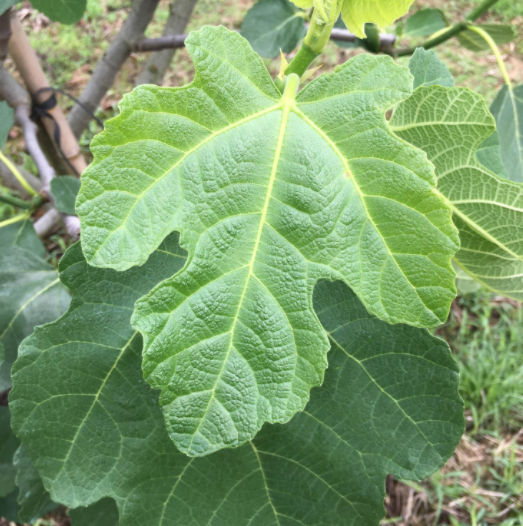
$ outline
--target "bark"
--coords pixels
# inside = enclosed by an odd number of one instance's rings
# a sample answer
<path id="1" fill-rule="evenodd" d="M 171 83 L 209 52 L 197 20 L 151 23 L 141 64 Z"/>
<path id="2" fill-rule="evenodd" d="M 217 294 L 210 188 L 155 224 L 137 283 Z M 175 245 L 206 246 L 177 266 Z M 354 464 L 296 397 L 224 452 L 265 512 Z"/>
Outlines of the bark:
<path id="1" fill-rule="evenodd" d="M 161 85 L 165 74 L 173 59 L 176 49 L 172 48 L 153 52 L 149 58 L 142 72 L 134 85 L 149 84 Z M 162 37 L 178 36 L 183 34 L 196 4 L 198 0 L 174 0 L 170 7 L 170 14 L 165 27 L 162 33 Z"/>
<path id="2" fill-rule="evenodd" d="M 22 77 L 30 93 L 34 95 L 41 90 L 50 87 L 35 52 L 31 46 L 16 14 L 12 13 L 11 20 L 12 36 L 9 42 L 9 53 Z M 54 142 L 55 124 L 60 128 L 60 149 L 73 167 L 77 174 L 81 174 L 87 165 L 76 139 L 71 131 L 59 105 L 47 111 L 55 119 L 43 118 L 42 122 L 46 129 L 48 134 Z M 36 98 L 38 103 L 43 103 L 53 96 L 52 92 L 48 90 L 40 93 Z"/>
<path id="3" fill-rule="evenodd" d="M 8 43 L 10 39 L 11 35 L 10 14 L 10 8 L 0 15 L 0 62 L 4 62 L 7 56 L 8 52 Z"/>
<path id="4" fill-rule="evenodd" d="M 184 47 L 186 38 L 189 35 L 183 34 L 178 35 L 164 36 L 156 38 L 143 39 L 134 43 L 134 51 L 141 52 L 165 50 L 166 49 L 175 49 Z M 357 36 L 344 29 L 333 28 L 330 39 L 335 41 L 348 42 L 355 42 Z M 385 49 L 390 47 L 395 44 L 396 36 L 392 34 L 380 34 L 381 47 Z"/>
<path id="5" fill-rule="evenodd" d="M 97 66 L 93 74 L 79 100 L 92 112 L 96 110 L 109 88 L 113 85 L 116 75 L 133 49 L 133 43 L 142 36 L 153 15 L 160 0 L 134 0 L 131 11 L 120 32 L 110 45 L 102 60 Z M 76 103 L 69 116 L 68 121 L 74 134 L 78 138 L 87 127 L 92 116 Z"/>

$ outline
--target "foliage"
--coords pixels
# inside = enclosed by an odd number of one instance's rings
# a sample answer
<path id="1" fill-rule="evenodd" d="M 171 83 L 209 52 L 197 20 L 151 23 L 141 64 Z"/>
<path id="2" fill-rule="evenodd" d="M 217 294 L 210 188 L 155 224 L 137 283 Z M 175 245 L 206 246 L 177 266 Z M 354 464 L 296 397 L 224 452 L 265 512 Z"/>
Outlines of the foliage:
<path id="1" fill-rule="evenodd" d="M 58 211 L 71 215 L 75 215 L 75 201 L 81 185 L 80 179 L 72 176 L 63 176 L 52 179 L 51 184 L 51 193 L 55 201 L 55 205 Z"/>
<path id="2" fill-rule="evenodd" d="M 425 330 L 445 321 L 456 289 L 471 291 L 481 284 L 513 298 L 522 298 L 521 183 L 519 176 L 519 88 L 512 87 L 495 44 L 513 40 L 511 27 L 459 25 L 458 40 L 471 50 L 493 48 L 507 83 L 492 108 L 496 122 L 479 95 L 455 86 L 449 70 L 432 51 L 416 49 L 407 70 L 385 56 L 360 55 L 299 89 L 315 70 L 308 67 L 324 48 L 336 21 L 356 33 L 354 44 L 374 54 L 399 52 L 379 31 L 408 10 L 411 0 L 295 0 L 261 0 L 249 11 L 241 30 L 252 46 L 234 32 L 208 27 L 190 35 L 185 43 L 197 69 L 194 83 L 178 89 L 143 86 L 123 98 L 119 114 L 92 143 L 94 161 L 83 175 L 77 210 L 82 222 L 82 240 L 65 251 L 57 271 L 44 260 L 59 260 L 37 237 L 26 212 L 0 226 L 0 304 L 1 391 L 11 385 L 10 367 L 17 356 L 8 408 L 0 407 L 5 430 L 0 437 L 0 514 L 15 522 L 32 522 L 59 503 L 70 506 L 73 525 L 229 524 L 234 525 L 334 524 L 377 525 L 381 518 L 386 474 L 419 482 L 441 467 L 451 455 L 463 430 L 463 405 L 458 393 L 458 368 L 445 343 Z M 514 428 L 521 418 L 520 370 L 514 341 L 521 319 L 497 321 L 500 334 L 495 353 L 490 322 L 468 332 L 467 318 L 454 340 L 467 340 L 467 355 L 460 351 L 461 389 L 478 437 L 490 426 Z M 437 9 L 423 9 L 399 24 L 396 33 L 411 38 L 448 34 L 446 16 Z M 517 507 L 520 485 L 513 455 L 492 471 L 493 488 L 505 487 L 509 506 Z M 80 181 L 63 175 L 51 182 L 52 203 L 61 211 L 73 215 Z M 40 7 L 65 22 L 81 18 L 85 0 L 63 0 Z M 292 51 L 305 35 L 299 50 L 273 81 L 252 48 L 265 57 Z M 11 125 L 9 111 L 0 106 L 6 136 Z M 70 242 L 57 238 L 62 252 Z M 474 523 L 485 518 L 470 512 Z"/>
<path id="3" fill-rule="evenodd" d="M 462 432 L 461 402 L 457 394 L 457 368 L 444 343 L 423 330 L 401 325 L 389 325 L 368 314 L 354 294 L 343 284 L 322 282 L 315 291 L 315 309 L 331 338 L 330 364 L 323 387 L 316 389 L 306 411 L 296 416 L 289 425 L 266 426 L 254 441 L 233 452 L 229 450 L 193 460 L 177 451 L 167 436 L 155 393 L 141 380 L 140 338 L 130 325 L 130 307 L 142 291 L 183 265 L 183 252 L 177 247 L 177 235 L 171 235 L 143 266 L 120 272 L 88 266 L 77 243 L 60 261 L 60 277 L 74 294 L 69 312 L 58 321 L 38 329 L 24 342 L 14 375 L 14 388 L 9 401 L 14 413 L 13 426 L 33 458 L 53 498 L 74 507 L 108 496 L 114 498 L 120 510 L 120 524 L 160 524 L 163 517 L 174 524 L 205 524 L 215 517 L 230 524 L 275 524 L 288 519 L 313 524 L 321 520 L 334 524 L 379 524 L 384 475 L 391 471 L 402 477 L 420 479 L 430 473 L 450 455 Z M 93 323 L 103 309 L 104 323 Z M 40 390 L 33 388 L 37 376 Z M 313 499 L 315 507 L 306 506 Z"/>
<path id="4" fill-rule="evenodd" d="M 78 22 L 82 17 L 87 5 L 87 0 L 31 0 L 32 6 L 40 11 L 52 20 L 58 22 L 65 24 L 72 24 Z"/>

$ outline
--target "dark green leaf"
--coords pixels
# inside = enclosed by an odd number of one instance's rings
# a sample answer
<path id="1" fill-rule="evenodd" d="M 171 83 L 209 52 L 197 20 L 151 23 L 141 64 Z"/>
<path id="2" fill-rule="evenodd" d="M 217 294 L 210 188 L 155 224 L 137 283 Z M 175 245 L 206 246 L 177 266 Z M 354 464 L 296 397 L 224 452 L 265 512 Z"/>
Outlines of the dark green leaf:
<path id="1" fill-rule="evenodd" d="M 46 252 L 44 245 L 36 233 L 34 229 L 32 221 L 29 218 L 24 220 L 13 223 L 0 228 L 0 246 L 2 250 L 6 250 L 10 247 L 15 246 L 30 251 L 32 254 L 44 259 Z"/>
<path id="2" fill-rule="evenodd" d="M 420 47 L 416 49 L 409 62 L 409 68 L 414 78 L 414 89 L 423 86 L 439 85 L 447 87 L 454 87 L 454 81 L 453 77 L 446 65 L 439 60 L 434 50 L 426 50 Z"/>
<path id="3" fill-rule="evenodd" d="M 67 309 L 70 299 L 69 293 L 61 284 L 56 271 L 32 251 L 13 246 L 6 250 L 0 251 L 0 342 L 5 346 L 5 360 L 0 370 L 0 392 L 11 387 L 10 369 L 17 356 L 17 350 L 21 341 L 32 332 L 35 326 L 47 323 L 57 318 Z"/>
<path id="4" fill-rule="evenodd" d="M 74 293 L 70 311 L 56 322 L 37 329 L 21 346 L 21 355 L 15 366 L 11 403 L 15 430 L 24 442 L 53 497 L 69 506 L 87 505 L 107 496 L 115 500 L 119 509 L 121 526 L 220 526 L 336 525 L 377 526 L 383 515 L 384 481 L 387 472 L 406 479 L 423 479 L 447 461 L 463 431 L 462 403 L 458 395 L 458 369 L 446 344 L 423 329 L 388 324 L 368 315 L 358 298 L 342 283 L 318 283 L 314 295 L 314 307 L 332 342 L 324 386 L 313 390 L 308 407 L 285 425 L 266 425 L 254 441 L 235 450 L 225 450 L 200 458 L 190 458 L 178 452 L 167 436 L 156 393 L 142 380 L 140 338 L 129 324 L 133 302 L 150 286 L 183 265 L 179 249 L 165 244 L 142 266 L 124 272 L 96 269 L 86 264 L 79 245 L 72 246 L 61 261 L 61 277 Z"/>
<path id="5" fill-rule="evenodd" d="M 18 500 L 20 507 L 18 513 L 20 521 L 31 524 L 48 512 L 58 507 L 58 504 L 52 501 L 48 493 L 43 486 L 41 479 L 25 448 L 21 445 L 16 452 L 14 458 L 14 463 L 17 470 L 16 479 L 16 485 L 19 489 Z"/>
<path id="6" fill-rule="evenodd" d="M 19 445 L 19 441 L 12 431 L 10 423 L 10 413 L 8 407 L 4 406 L 0 406 L 0 497 L 4 497 L 11 493 L 15 488 L 15 484 L 16 468 L 13 462 L 13 457 Z"/>
<path id="7" fill-rule="evenodd" d="M 51 180 L 51 193 L 55 201 L 55 205 L 58 211 L 71 215 L 75 215 L 75 202 L 82 182 L 77 178 L 72 176 L 60 176 Z"/>
<path id="8" fill-rule="evenodd" d="M 511 90 L 505 84 L 496 97 L 490 109 L 496 120 L 496 125 L 500 142 L 501 158 L 506 170 L 506 177 L 513 181 L 519 182 L 523 182 L 523 84 Z"/>
<path id="9" fill-rule="evenodd" d="M 293 51 L 306 32 L 305 26 L 304 11 L 295 7 L 289 0 L 260 0 L 247 13 L 241 28 L 241 33 L 249 42 L 254 50 L 263 57 L 270 58 L 278 56 L 281 49 L 285 54 Z"/>
<path id="10" fill-rule="evenodd" d="M 12 108 L 4 101 L 0 101 L 0 149 L 3 148 L 7 140 L 9 132 L 14 123 L 14 113 Z M 1 2 L 0 4 L 0 12 L 1 10 Z"/>
<path id="11" fill-rule="evenodd" d="M 17 523 L 21 522 L 18 513 L 19 509 L 18 498 L 19 491 L 17 487 L 11 493 L 4 497 L 0 497 L 0 517 L 4 518 L 9 521 Z"/>
<path id="12" fill-rule="evenodd" d="M 59 22 L 65 24 L 72 24 L 78 22 L 82 17 L 85 11 L 87 4 L 87 0 L 30 0 L 33 7 L 40 11 L 53 21 Z"/>
<path id="13" fill-rule="evenodd" d="M 513 41 L 516 36 L 516 27 L 509 25 L 499 25 L 492 24 L 488 25 L 477 25 L 490 35 L 496 44 L 502 45 Z M 466 30 L 458 34 L 458 39 L 461 45 L 467 49 L 475 52 L 490 49 L 489 45 L 481 35 L 471 30 Z"/>
<path id="14" fill-rule="evenodd" d="M 118 510 L 115 501 L 110 498 L 105 498 L 87 507 L 83 507 L 70 510 L 71 526 L 119 526 L 119 521 Z"/>
<path id="15" fill-rule="evenodd" d="M 404 32 L 405 36 L 416 37 L 428 36 L 446 27 L 447 23 L 441 10 L 437 9 L 426 8 L 418 11 L 407 19 Z"/>

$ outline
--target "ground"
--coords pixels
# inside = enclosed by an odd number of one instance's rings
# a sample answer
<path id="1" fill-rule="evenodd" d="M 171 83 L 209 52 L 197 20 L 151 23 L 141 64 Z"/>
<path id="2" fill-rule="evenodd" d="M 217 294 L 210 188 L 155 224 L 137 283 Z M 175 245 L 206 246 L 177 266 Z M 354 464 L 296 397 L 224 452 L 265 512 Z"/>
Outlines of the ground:
<path id="1" fill-rule="evenodd" d="M 461 368 L 461 392 L 466 404 L 467 431 L 454 455 L 444 468 L 425 481 L 416 483 L 388 479 L 386 505 L 388 516 L 383 525 L 425 526 L 441 524 L 483 526 L 494 524 L 509 526 L 523 526 L 523 312 L 521 304 L 481 291 L 476 294 L 459 298 L 454 303 L 449 321 L 435 332 L 449 342 Z M 76 96 L 81 93 L 96 65 L 125 20 L 130 2 L 126 0 L 88 0 L 88 9 L 84 20 L 74 26 L 51 24 L 44 16 L 32 11 L 30 3 L 22 4 L 23 24 L 53 86 L 61 88 Z M 454 74 L 457 85 L 471 88 L 483 95 L 489 105 L 503 82 L 494 57 L 488 50 L 477 54 L 463 49 L 454 39 L 437 48 L 437 52 Z M 515 84 L 523 84 L 523 0 L 501 0 L 493 11 L 481 19 L 481 23 L 515 24 L 518 34 L 516 41 L 501 48 L 509 73 Z M 205 24 L 222 24 L 229 28 L 239 28 L 246 12 L 254 0 L 199 0 L 188 30 L 198 29 Z M 117 104 L 123 95 L 131 90 L 148 54 L 133 54 L 119 73 L 115 84 L 103 101 L 99 116 L 104 120 L 118 113 Z M 417 0 L 413 8 L 433 7 L 442 9 L 451 23 L 459 20 L 477 4 L 480 0 Z M 184 48 L 178 51 L 164 82 L 167 86 L 181 86 L 191 81 L 194 69 Z M 362 50 L 343 49 L 330 42 L 323 56 L 321 72 L 328 71 Z M 24 151 L 21 133 L 14 127 L 6 150 L 30 171 L 34 172 L 34 166 Z M 148 31 L 148 36 L 158 36 L 167 17 L 170 0 L 161 0 L 159 9 Z M 69 243 L 68 237 L 60 233 L 48 241 L 52 262 L 56 262 Z M 61 515 L 54 514 L 39 522 L 39 526 L 66 525 L 69 519 L 63 511 Z M 81 141 L 85 154 L 89 157 L 89 143 L 98 126 L 93 122 Z M 273 75 L 279 71 L 280 60 L 266 60 L 267 66 Z M 0 220 L 13 212 L 9 207 L 0 207 Z M 72 103 L 64 97 L 60 102 L 66 111 Z M 398 61 L 406 65 L 407 58 Z"/>

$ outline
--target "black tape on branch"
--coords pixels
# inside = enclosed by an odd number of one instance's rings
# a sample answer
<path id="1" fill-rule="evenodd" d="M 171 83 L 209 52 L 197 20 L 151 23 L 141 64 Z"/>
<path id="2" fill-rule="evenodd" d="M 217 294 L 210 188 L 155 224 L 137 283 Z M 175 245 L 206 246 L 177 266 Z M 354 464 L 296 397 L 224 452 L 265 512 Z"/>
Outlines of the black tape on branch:
<path id="1" fill-rule="evenodd" d="M 68 166 L 77 176 L 81 175 L 70 162 L 64 153 L 61 147 L 61 131 L 57 122 L 49 111 L 57 106 L 56 92 L 66 96 L 77 104 L 95 120 L 99 126 L 103 129 L 103 122 L 82 102 L 63 90 L 56 88 L 46 87 L 38 90 L 32 97 L 31 120 L 36 121 L 45 118 L 51 119 L 54 123 L 54 141 L 58 149 L 60 154 Z M 48 99 L 41 103 L 37 101 L 37 97 L 41 94 L 50 91 L 51 95 Z"/>

